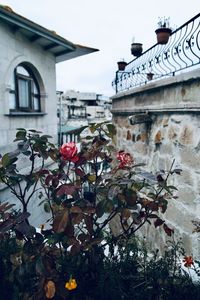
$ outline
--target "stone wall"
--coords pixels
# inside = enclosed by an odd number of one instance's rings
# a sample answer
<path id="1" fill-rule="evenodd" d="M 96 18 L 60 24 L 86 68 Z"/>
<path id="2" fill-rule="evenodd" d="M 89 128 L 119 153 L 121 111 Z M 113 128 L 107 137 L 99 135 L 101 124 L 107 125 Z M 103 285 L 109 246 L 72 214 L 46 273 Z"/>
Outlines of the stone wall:
<path id="1" fill-rule="evenodd" d="M 174 166 L 182 169 L 182 174 L 171 178 L 171 183 L 178 188 L 177 194 L 178 198 L 170 200 L 168 209 L 165 215 L 166 221 L 168 225 L 175 229 L 176 237 L 180 236 L 183 239 L 184 245 L 188 254 L 200 255 L 200 238 L 198 233 L 193 233 L 194 227 L 191 220 L 200 220 L 200 131 L 200 71 L 195 71 L 149 84 L 141 88 L 118 94 L 113 97 L 113 120 L 117 127 L 117 148 L 130 152 L 134 156 L 136 163 L 144 162 L 148 170 L 154 173 L 162 169 L 168 170 L 174 160 Z M 150 231 L 152 242 L 162 248 L 166 237 L 164 234 L 160 234 L 160 229 L 152 230 L 146 227 L 146 233 Z"/>

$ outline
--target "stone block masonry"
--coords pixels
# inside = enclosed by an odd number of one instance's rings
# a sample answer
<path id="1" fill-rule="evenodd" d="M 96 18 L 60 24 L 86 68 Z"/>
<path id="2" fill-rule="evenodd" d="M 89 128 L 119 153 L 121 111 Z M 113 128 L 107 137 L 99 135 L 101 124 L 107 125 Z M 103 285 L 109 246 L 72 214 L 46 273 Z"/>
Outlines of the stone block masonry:
<path id="1" fill-rule="evenodd" d="M 175 229 L 175 235 L 182 238 L 187 253 L 196 256 L 200 254 L 199 243 L 200 233 L 193 233 L 194 227 L 191 220 L 200 221 L 200 114 L 200 69 L 156 82 L 118 94 L 112 97 L 113 105 L 112 111 L 113 115 L 113 121 L 117 128 L 117 137 L 116 141 L 118 149 L 128 151 L 134 156 L 136 163 L 142 162 L 146 164 L 146 169 L 155 173 L 162 169 L 168 170 L 175 159 L 175 166 L 182 169 L 182 174 L 171 178 L 171 184 L 175 185 L 178 189 L 177 194 L 177 199 L 172 200 L 169 204 L 169 208 L 165 215 L 166 223 L 170 226 Z M 156 244 L 162 243 L 167 238 L 164 233 L 159 234 L 155 234 L 150 236 L 154 238 Z"/>

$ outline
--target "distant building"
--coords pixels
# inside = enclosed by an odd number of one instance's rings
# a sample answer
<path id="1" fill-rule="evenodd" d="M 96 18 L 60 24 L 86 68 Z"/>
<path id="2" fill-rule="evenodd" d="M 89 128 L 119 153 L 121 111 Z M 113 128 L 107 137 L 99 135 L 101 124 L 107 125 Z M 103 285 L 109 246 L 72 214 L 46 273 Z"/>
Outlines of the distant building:
<path id="1" fill-rule="evenodd" d="M 66 141 L 77 141 L 79 138 L 79 134 L 81 127 L 88 125 L 92 123 L 97 123 L 105 121 L 108 121 L 112 119 L 111 109 L 112 103 L 110 99 L 104 95 L 91 92 L 82 92 L 70 90 L 62 94 L 58 91 L 58 128 L 60 140 L 60 144 Z"/>

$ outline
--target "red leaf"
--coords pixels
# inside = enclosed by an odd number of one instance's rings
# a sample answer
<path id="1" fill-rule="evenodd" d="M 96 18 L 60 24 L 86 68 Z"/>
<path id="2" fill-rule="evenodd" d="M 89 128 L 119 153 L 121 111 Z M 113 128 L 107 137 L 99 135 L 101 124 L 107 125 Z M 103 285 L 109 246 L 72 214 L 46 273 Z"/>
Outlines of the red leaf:
<path id="1" fill-rule="evenodd" d="M 93 232 L 93 220 L 92 216 L 86 215 L 84 217 L 86 226 L 89 233 L 92 234 Z"/>
<path id="2" fill-rule="evenodd" d="M 68 246 L 77 245 L 79 245 L 79 243 L 77 239 L 73 236 L 69 238 L 68 237 L 67 242 Z"/>
<path id="3" fill-rule="evenodd" d="M 55 187 L 56 189 L 57 185 L 58 187 L 59 181 L 58 177 L 54 177 L 52 180 L 52 184 L 54 188 Z"/>
<path id="4" fill-rule="evenodd" d="M 72 213 L 71 216 L 73 226 L 75 224 L 80 224 L 82 221 L 84 217 L 85 216 L 81 213 Z"/>
<path id="5" fill-rule="evenodd" d="M 155 214 L 151 214 L 150 213 L 149 218 L 154 219 L 152 218 L 157 218 L 159 217 Z"/>
<path id="6" fill-rule="evenodd" d="M 67 227 L 66 227 L 64 232 L 68 238 L 73 237 L 74 237 L 74 227 L 72 223 L 70 223 L 72 222 L 68 223 Z"/>
<path id="7" fill-rule="evenodd" d="M 73 206 L 70 208 L 70 212 L 73 213 L 79 213 L 77 214 L 82 213 L 82 209 L 78 206 Z"/>
<path id="8" fill-rule="evenodd" d="M 49 171 L 45 169 L 41 170 L 37 173 L 42 176 L 42 175 L 46 175 L 49 174 Z"/>
<path id="9" fill-rule="evenodd" d="M 165 224 L 163 224 L 164 231 L 165 231 L 168 236 L 171 236 L 174 232 L 174 230 L 170 228 Z"/>
<path id="10" fill-rule="evenodd" d="M 80 245 L 76 244 L 77 245 L 73 245 L 70 250 L 70 253 L 73 255 L 75 255 L 79 253 L 81 249 L 80 250 Z"/>
<path id="11" fill-rule="evenodd" d="M 164 221 L 158 217 L 155 221 L 154 223 L 155 227 L 161 226 L 165 221 Z"/>
<path id="12" fill-rule="evenodd" d="M 52 180 L 53 176 L 54 175 L 48 175 L 45 180 L 45 184 L 48 186 L 49 185 L 51 180 Z"/>
<path id="13" fill-rule="evenodd" d="M 83 209 L 83 213 L 88 214 L 94 214 L 96 211 L 95 207 L 89 206 L 88 207 L 84 207 Z"/>
<path id="14" fill-rule="evenodd" d="M 58 189 L 56 194 L 58 195 L 56 196 L 69 195 L 73 195 L 73 193 L 77 190 L 77 186 L 76 186 L 72 184 L 65 184 L 61 185 Z"/>
<path id="15" fill-rule="evenodd" d="M 84 178 L 85 174 L 81 169 L 77 168 L 75 170 L 76 175 L 81 176 L 79 177 Z"/>
<path id="16" fill-rule="evenodd" d="M 79 234 L 78 238 L 81 242 L 85 242 L 89 240 L 90 240 L 90 235 L 82 233 L 80 234 Z"/>

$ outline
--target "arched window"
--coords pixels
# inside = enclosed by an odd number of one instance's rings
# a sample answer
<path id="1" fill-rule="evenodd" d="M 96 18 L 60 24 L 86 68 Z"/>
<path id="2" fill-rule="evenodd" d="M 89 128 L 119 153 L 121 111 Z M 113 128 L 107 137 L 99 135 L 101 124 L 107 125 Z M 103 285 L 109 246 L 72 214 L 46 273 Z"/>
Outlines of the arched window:
<path id="1" fill-rule="evenodd" d="M 39 85 L 30 67 L 29 67 L 24 64 L 20 64 L 15 68 L 14 73 L 14 90 L 10 91 L 13 95 L 11 102 L 12 103 L 10 109 L 13 111 L 20 111 L 37 112 L 41 111 L 40 100 L 40 92 Z"/>

